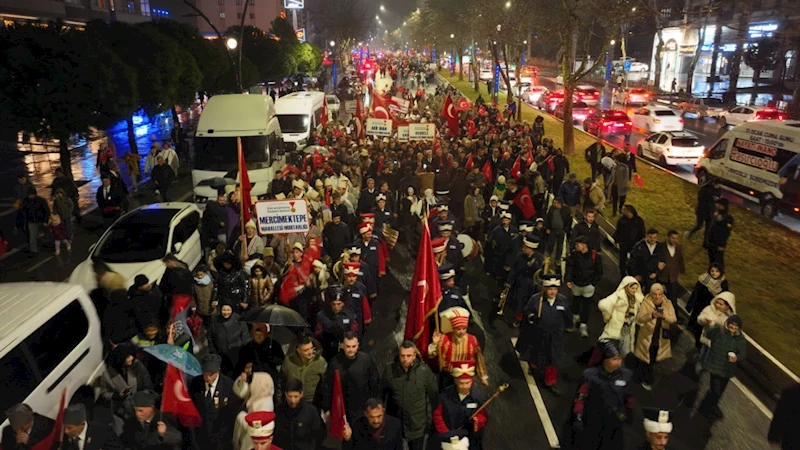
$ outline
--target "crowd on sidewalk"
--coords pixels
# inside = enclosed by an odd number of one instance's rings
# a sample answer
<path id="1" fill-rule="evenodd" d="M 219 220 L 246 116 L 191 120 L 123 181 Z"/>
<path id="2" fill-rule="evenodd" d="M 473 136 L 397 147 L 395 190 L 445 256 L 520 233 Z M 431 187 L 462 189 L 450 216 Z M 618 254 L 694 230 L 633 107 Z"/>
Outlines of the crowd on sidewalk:
<path id="1" fill-rule="evenodd" d="M 470 278 L 487 276 L 496 282 L 497 313 L 509 315 L 520 332 L 515 350 L 552 397 L 560 400 L 559 367 L 565 358 L 564 341 L 600 334 L 576 392 L 567 393 L 571 411 L 561 448 L 622 450 L 626 425 L 632 423 L 635 408 L 634 383 L 657 390 L 660 362 L 672 357 L 671 343 L 679 336 L 676 295 L 684 264 L 679 232 L 671 230 L 662 238 L 628 202 L 628 183 L 636 172 L 635 159 L 627 152 L 606 150 L 600 140 L 585 151 L 594 173 L 580 183 L 563 154 L 548 137 L 541 120 L 517 122 L 480 97 L 472 104 L 451 87 L 439 86 L 434 93 L 408 89 L 398 81 L 388 91 L 410 100 L 409 112 L 395 119 L 436 124 L 438 137 L 430 142 L 363 136 L 359 116 L 347 124 L 332 120 L 312 135 L 312 141 L 330 152 L 328 157 L 316 153 L 278 172 L 268 191 L 273 198 L 307 201 L 310 232 L 260 236 L 255 222 L 241 216 L 241 196 L 234 186 L 220 189 L 218 197 L 207 204 L 201 229 L 206 260 L 194 269 L 170 255 L 163 259 L 167 269 L 159 284 L 140 274 L 130 287 L 102 261 L 95 262 L 99 288 L 91 294 L 102 317 L 104 339 L 111 344 L 108 364 L 96 387 L 102 392 L 98 405 L 73 404 L 65 409 L 61 448 L 192 449 L 318 449 L 333 441 L 351 449 L 482 449 L 485 430 L 492 425 L 490 379 L 480 342 L 468 330 L 474 319 L 473 303 L 495 301 L 469 297 Z M 732 220 L 718 197 L 704 192 L 716 207 L 698 206 L 698 225 L 707 220 L 706 240 L 715 246 L 707 273 L 700 275 L 689 303 L 690 327 L 696 334 L 699 387 L 692 410 L 713 419 L 723 417 L 718 405 L 737 363 L 745 357 L 742 319 L 724 274 L 722 256 Z M 421 239 L 429 239 L 442 294 L 426 348 L 417 348 L 413 340 L 402 341 L 391 363 L 380 368 L 369 351 L 366 333 L 378 313 L 396 246 L 406 246 L 415 255 Z M 606 214 L 610 196 L 613 216 L 620 212 L 614 239 L 619 250 L 621 279 L 616 290 L 597 302 L 596 289 L 604 275 L 597 214 Z M 22 403 L 6 412 L 12 424 L 3 435 L 2 448 L 28 448 L 46 437 L 54 425 Z M 660 404 L 642 408 L 647 450 L 668 448 L 674 413 Z M 185 381 L 149 350 L 164 343 L 198 355 L 201 375 Z M 295 319 L 294 340 L 286 353 L 278 341 L 266 310 Z M 421 62 L 404 56 L 379 69 L 390 74 L 425 73 Z M 173 170 L 169 153 L 153 148 L 145 170 Z M 600 313 L 604 329 L 589 330 L 589 317 Z M 98 192 L 98 201 L 114 191 L 111 180 Z M 169 198 L 168 183 L 158 184 L 163 199 Z M 110 420 L 98 413 L 100 404 L 113 413 Z M 789 430 L 773 438 L 787 446 Z M 164 411 L 180 403 L 180 415 Z"/>

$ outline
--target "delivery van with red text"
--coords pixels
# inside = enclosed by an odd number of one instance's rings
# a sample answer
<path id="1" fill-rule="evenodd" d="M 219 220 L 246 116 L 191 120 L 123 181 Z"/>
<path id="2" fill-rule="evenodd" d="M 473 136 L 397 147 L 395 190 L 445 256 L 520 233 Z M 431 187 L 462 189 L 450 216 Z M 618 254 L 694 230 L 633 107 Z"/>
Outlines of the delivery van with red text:
<path id="1" fill-rule="evenodd" d="M 695 167 L 695 173 L 701 186 L 712 178 L 718 178 L 725 187 L 749 199 L 759 202 L 762 214 L 771 218 L 775 216 L 779 210 L 795 214 L 800 213 L 800 121 L 755 121 L 744 123 L 735 127 L 722 136 L 714 145 L 708 148 Z"/>

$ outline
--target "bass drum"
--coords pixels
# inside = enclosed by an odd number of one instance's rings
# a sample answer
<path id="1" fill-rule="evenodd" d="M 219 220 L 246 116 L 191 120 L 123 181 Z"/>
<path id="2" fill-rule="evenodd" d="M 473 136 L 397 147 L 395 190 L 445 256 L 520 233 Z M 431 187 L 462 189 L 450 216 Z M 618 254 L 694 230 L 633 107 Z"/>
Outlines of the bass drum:
<path id="1" fill-rule="evenodd" d="M 465 261 L 469 261 L 479 254 L 481 251 L 481 247 L 479 243 L 466 234 L 458 234 L 457 239 L 462 245 L 462 255 Z"/>

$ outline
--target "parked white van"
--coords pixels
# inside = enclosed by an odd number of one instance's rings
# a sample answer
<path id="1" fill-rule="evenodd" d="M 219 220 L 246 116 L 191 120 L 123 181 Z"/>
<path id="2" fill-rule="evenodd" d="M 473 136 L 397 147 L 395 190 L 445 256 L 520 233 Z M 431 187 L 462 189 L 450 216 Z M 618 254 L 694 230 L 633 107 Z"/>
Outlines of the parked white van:
<path id="1" fill-rule="evenodd" d="M 281 129 L 271 97 L 266 95 L 228 94 L 212 96 L 208 101 L 200 117 L 193 143 L 195 159 L 192 174 L 192 179 L 196 203 L 203 205 L 210 199 L 216 199 L 217 189 L 212 182 L 216 178 L 227 178 L 239 181 L 238 164 L 237 136 L 241 138 L 244 157 L 248 170 L 252 196 L 264 199 L 275 172 L 284 166 Z"/>
<path id="2" fill-rule="evenodd" d="M 800 212 L 800 121 L 757 121 L 744 123 L 733 128 L 708 149 L 696 166 L 695 173 L 701 185 L 713 177 L 719 178 L 725 187 L 760 203 L 762 215 L 774 217 L 780 208 L 787 209 L 793 212 Z"/>
<path id="3" fill-rule="evenodd" d="M 0 286 L 0 345 L 0 431 L 9 424 L 4 412 L 13 405 L 24 401 L 36 412 L 51 418 L 56 418 L 62 392 L 66 387 L 68 398 L 74 395 L 81 386 L 90 385 L 105 369 L 99 317 L 92 302 L 81 286 L 63 283 L 39 282 L 5 283 Z"/>
<path id="4" fill-rule="evenodd" d="M 279 98 L 274 102 L 282 134 L 288 151 L 301 150 L 309 144 L 311 131 L 321 126 L 321 117 L 325 93 L 318 91 L 305 91 L 301 92 L 295 92 Z"/>

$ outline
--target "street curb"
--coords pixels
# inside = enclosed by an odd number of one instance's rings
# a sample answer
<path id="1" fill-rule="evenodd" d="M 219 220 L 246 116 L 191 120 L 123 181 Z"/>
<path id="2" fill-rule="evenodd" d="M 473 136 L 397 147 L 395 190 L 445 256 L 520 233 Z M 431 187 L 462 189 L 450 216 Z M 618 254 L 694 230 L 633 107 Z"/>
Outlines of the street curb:
<path id="1" fill-rule="evenodd" d="M 747 352 L 748 356 L 739 366 L 744 373 L 765 393 L 769 395 L 772 400 L 777 400 L 785 389 L 800 383 L 800 378 L 776 358 L 745 333 L 743 333 L 747 342 Z M 542 114 L 547 115 L 563 124 L 565 123 L 556 117 L 538 109 L 523 101 L 524 105 Z M 667 170 L 647 160 L 635 155 L 638 160 L 650 166 L 669 173 Z M 613 245 L 614 241 L 610 233 L 601 226 L 599 226 L 607 241 Z M 679 306 L 678 311 L 682 317 L 688 318 L 689 314 L 680 302 L 676 302 Z M 691 289 L 679 283 L 682 290 L 681 299 L 691 294 Z M 440 74 L 436 73 L 437 80 L 441 83 L 454 87 L 450 82 L 445 79 Z M 599 222 L 605 222 L 606 227 L 616 229 L 604 216 L 600 215 Z M 620 148 L 607 141 L 603 141 L 608 145 L 614 148 Z M 576 128 L 577 132 L 588 134 L 580 128 Z"/>

